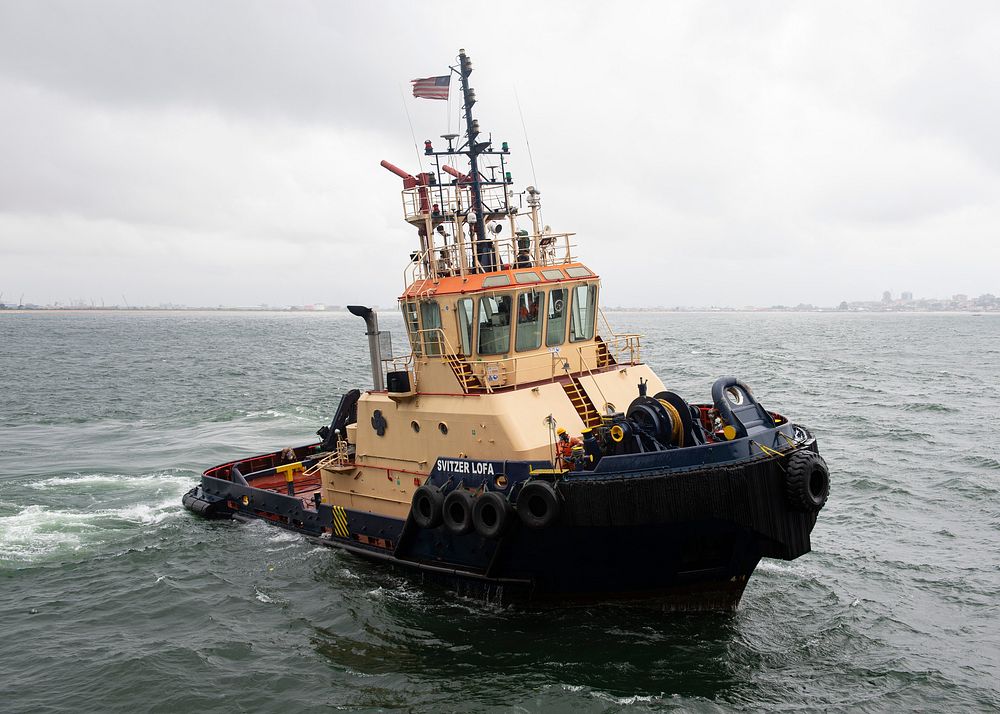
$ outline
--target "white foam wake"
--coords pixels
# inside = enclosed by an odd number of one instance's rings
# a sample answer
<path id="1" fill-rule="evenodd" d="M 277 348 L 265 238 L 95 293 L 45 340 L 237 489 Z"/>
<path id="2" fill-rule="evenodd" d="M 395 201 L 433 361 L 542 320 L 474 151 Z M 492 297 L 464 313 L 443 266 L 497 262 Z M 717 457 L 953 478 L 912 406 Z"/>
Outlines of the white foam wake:
<path id="1" fill-rule="evenodd" d="M 131 537 L 139 529 L 157 525 L 184 514 L 179 498 L 193 483 L 192 478 L 175 475 L 157 475 L 129 476 L 113 474 L 49 477 L 27 484 L 32 488 L 43 490 L 61 489 L 59 504 L 5 504 L 6 515 L 0 515 L 0 566 L 29 564 L 59 555 L 87 549 Z M 122 503 L 121 491 L 125 487 L 128 491 L 128 503 Z M 111 485 L 116 495 L 106 494 L 102 504 L 102 493 Z"/>
<path id="2" fill-rule="evenodd" d="M 190 488 L 192 484 L 192 477 L 172 474 L 150 474 L 139 476 L 120 474 L 75 474 L 77 475 L 52 477 L 32 481 L 26 484 L 30 488 L 44 490 L 56 487 L 86 488 L 104 486 L 118 486 L 125 485 L 131 488 L 151 488 L 156 490 L 167 488 L 180 493 Z"/>

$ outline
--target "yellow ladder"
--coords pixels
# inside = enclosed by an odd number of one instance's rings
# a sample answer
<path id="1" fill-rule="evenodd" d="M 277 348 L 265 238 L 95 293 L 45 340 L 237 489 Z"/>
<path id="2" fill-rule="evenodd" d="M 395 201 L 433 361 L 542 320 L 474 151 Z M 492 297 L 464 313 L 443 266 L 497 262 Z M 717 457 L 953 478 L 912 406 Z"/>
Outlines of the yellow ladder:
<path id="1" fill-rule="evenodd" d="M 463 359 L 457 355 L 449 354 L 447 357 L 448 362 L 457 378 L 465 393 L 473 393 L 482 391 L 482 384 L 472 370 L 471 366 Z"/>
<path id="2" fill-rule="evenodd" d="M 577 377 L 570 377 L 568 381 L 562 383 L 563 388 L 580 417 L 587 427 L 593 428 L 601 425 L 602 419 L 589 397 L 583 389 Z"/>
<path id="3" fill-rule="evenodd" d="M 606 344 L 600 336 L 596 336 L 597 352 L 597 368 L 604 368 L 617 363 L 615 359 L 611 354 Z"/>

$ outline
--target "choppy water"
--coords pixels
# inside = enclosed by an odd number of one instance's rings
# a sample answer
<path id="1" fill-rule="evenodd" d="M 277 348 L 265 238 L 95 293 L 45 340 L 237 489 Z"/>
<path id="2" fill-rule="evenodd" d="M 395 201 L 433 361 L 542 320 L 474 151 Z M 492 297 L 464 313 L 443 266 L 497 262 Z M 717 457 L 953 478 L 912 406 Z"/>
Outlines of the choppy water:
<path id="1" fill-rule="evenodd" d="M 712 379 L 732 372 L 752 384 L 763 403 L 814 429 L 833 472 L 833 493 L 813 534 L 814 551 L 796 562 L 762 562 L 736 614 L 674 615 L 611 606 L 527 613 L 454 598 L 265 525 L 201 521 L 181 510 L 180 497 L 204 467 L 237 456 L 307 441 L 331 413 L 342 390 L 368 382 L 362 321 L 346 315 L 185 314 L 0 314 L 0 711 L 249 711 L 339 707 L 369 709 L 558 711 L 787 709 L 996 710 L 1000 704 L 1000 315 L 610 314 L 617 329 L 647 334 L 645 357 L 671 387 L 692 400 L 708 400 Z M 383 317 L 402 344 L 399 319 Z"/>

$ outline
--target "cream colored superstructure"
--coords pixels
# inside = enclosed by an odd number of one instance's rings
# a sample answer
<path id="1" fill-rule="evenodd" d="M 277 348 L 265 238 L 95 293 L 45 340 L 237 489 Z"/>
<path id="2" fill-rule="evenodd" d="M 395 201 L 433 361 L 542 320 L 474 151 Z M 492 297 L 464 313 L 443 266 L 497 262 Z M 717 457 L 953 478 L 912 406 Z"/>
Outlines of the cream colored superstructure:
<path id="1" fill-rule="evenodd" d="M 665 388 L 657 376 L 640 362 L 638 335 L 609 335 L 605 340 L 597 332 L 599 278 L 576 262 L 575 278 L 563 269 L 548 269 L 549 279 L 520 284 L 518 274 L 534 272 L 541 277 L 540 269 L 508 269 L 509 285 L 490 289 L 469 285 L 469 278 L 440 280 L 430 287 L 415 284 L 400 298 L 412 350 L 405 359 L 388 361 L 388 372 L 405 373 L 410 389 L 364 393 L 358 403 L 356 424 L 348 428 L 347 440 L 356 447 L 353 463 L 328 465 L 321 469 L 324 502 L 405 519 L 414 490 L 423 483 L 439 456 L 489 460 L 537 460 L 555 462 L 556 428 L 561 427 L 576 436 L 608 414 L 625 410 L 638 393 L 638 382 L 647 381 L 650 394 Z M 472 322 L 459 316 L 460 302 L 472 300 Z M 480 311 L 506 304 L 506 316 L 480 316 Z M 551 301 L 563 301 L 560 310 L 548 315 Z M 526 307 L 540 308 L 534 316 Z"/>

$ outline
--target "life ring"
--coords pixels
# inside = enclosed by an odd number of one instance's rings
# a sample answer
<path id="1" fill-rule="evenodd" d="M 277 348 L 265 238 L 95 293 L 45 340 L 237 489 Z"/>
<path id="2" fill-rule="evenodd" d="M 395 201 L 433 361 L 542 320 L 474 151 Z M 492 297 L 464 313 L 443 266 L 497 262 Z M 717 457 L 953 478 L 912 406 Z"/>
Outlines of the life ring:
<path id="1" fill-rule="evenodd" d="M 529 528 L 538 529 L 544 528 L 552 524 L 558 517 L 560 510 L 559 498 L 554 488 L 549 482 L 534 480 L 526 483 L 521 489 L 517 499 L 517 512 L 522 522 Z"/>
<path id="2" fill-rule="evenodd" d="M 471 493 L 463 488 L 457 488 L 451 492 L 444 498 L 442 510 L 442 518 L 445 528 L 454 535 L 463 535 L 471 532 L 473 528 L 472 515 L 474 498 Z"/>
<path id="3" fill-rule="evenodd" d="M 497 538 L 503 534 L 509 524 L 510 507 L 507 500 L 500 492 L 490 491 L 482 494 L 476 498 L 472 511 L 472 519 L 474 527 L 477 533 L 486 538 Z"/>
<path id="4" fill-rule="evenodd" d="M 444 497 L 440 489 L 432 485 L 424 484 L 415 490 L 411 503 L 411 513 L 414 521 L 419 527 L 427 529 L 438 527 L 442 521 L 442 510 Z"/>
<path id="5" fill-rule="evenodd" d="M 829 496 L 830 484 L 829 470 L 824 459 L 817 453 L 807 450 L 800 450 L 790 456 L 786 465 L 786 493 L 791 506 L 797 510 L 808 512 L 817 512 L 824 506 Z"/>

